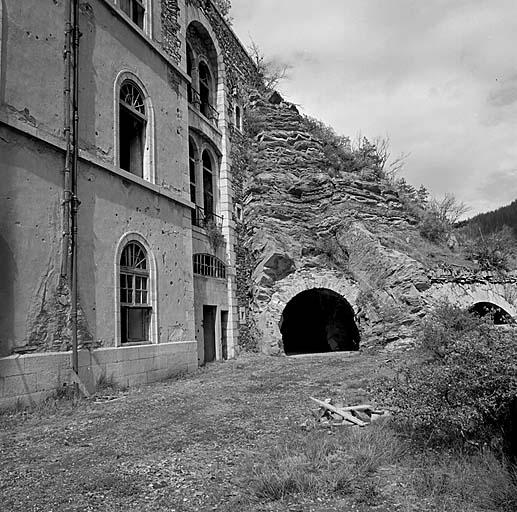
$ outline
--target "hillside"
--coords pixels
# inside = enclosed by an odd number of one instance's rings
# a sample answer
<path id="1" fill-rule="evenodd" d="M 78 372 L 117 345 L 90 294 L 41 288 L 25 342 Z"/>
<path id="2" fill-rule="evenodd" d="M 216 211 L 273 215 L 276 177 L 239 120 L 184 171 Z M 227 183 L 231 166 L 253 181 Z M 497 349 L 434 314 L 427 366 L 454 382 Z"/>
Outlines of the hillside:
<path id="1" fill-rule="evenodd" d="M 510 227 L 517 238 L 517 199 L 510 204 L 489 212 L 479 214 L 462 223 L 462 226 L 468 227 L 471 231 L 477 231 L 481 230 L 484 234 L 489 234 L 499 230 L 505 226 Z"/>

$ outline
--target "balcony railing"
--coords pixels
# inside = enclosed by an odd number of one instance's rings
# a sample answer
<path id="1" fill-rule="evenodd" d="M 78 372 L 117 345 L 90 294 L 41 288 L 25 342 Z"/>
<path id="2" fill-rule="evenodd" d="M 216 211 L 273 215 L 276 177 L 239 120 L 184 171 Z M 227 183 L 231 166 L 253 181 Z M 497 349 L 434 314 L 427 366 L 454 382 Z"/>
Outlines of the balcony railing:
<path id="1" fill-rule="evenodd" d="M 222 223 L 223 219 L 222 217 L 212 212 L 205 213 L 203 208 L 197 205 L 193 211 L 192 209 L 192 225 L 203 228 L 210 224 L 215 224 L 218 228 L 222 227 Z"/>
<path id="2" fill-rule="evenodd" d="M 215 127 L 218 124 L 219 114 L 217 110 L 208 102 L 201 99 L 199 92 L 194 89 L 191 85 L 189 85 L 188 92 L 188 98 L 189 102 L 193 107 L 204 115 Z"/>

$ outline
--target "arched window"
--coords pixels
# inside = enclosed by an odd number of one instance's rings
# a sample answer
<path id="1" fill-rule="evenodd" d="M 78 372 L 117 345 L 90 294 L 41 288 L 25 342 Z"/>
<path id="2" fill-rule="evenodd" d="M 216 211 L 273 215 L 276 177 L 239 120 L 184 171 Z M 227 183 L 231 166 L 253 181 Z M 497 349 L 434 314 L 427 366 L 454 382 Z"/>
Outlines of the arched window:
<path id="1" fill-rule="evenodd" d="M 150 291 L 149 281 L 150 277 L 148 260 L 146 251 L 140 243 L 133 241 L 124 246 L 120 259 L 120 279 L 121 339 L 122 343 L 149 341 L 149 328 L 151 312 Z"/>
<path id="2" fill-rule="evenodd" d="M 203 175 L 203 201 L 205 222 L 214 221 L 214 193 L 213 174 L 212 161 L 208 152 L 205 150 L 202 155 Z"/>
<path id="3" fill-rule="evenodd" d="M 140 177 L 144 177 L 144 155 L 146 140 L 147 116 L 145 102 L 143 93 L 134 82 L 127 80 L 121 84 L 119 95 L 119 128 L 118 132 L 119 156 L 119 167 Z"/>
<path id="4" fill-rule="evenodd" d="M 213 86 L 211 74 L 209 68 L 204 62 L 200 62 L 199 67 L 199 84 L 200 106 L 201 113 L 210 119 L 214 119 L 213 94 Z"/>

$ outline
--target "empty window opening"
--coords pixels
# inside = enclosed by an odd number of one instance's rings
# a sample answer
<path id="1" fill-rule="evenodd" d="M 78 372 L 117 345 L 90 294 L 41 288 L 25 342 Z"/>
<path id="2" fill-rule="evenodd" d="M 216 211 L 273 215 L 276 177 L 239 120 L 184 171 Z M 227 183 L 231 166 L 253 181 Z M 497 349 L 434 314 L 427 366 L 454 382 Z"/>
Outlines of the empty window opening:
<path id="1" fill-rule="evenodd" d="M 354 319 L 354 311 L 350 304 L 342 296 L 331 290 L 322 288 L 316 288 L 299 293 L 285 306 L 280 324 L 285 354 L 290 355 L 304 353 L 316 353 L 336 351 L 347 351 L 358 350 L 360 338 L 359 332 Z"/>
<path id="2" fill-rule="evenodd" d="M 218 258 L 212 255 L 204 253 L 199 253 L 193 255 L 193 268 L 194 274 L 208 277 L 224 279 L 226 278 L 226 265 Z"/>
<path id="3" fill-rule="evenodd" d="M 149 325 L 151 310 L 149 295 L 149 269 L 146 251 L 138 242 L 130 242 L 123 250 L 120 261 L 120 296 L 121 318 L 121 343 L 149 341 Z"/>
<path id="4" fill-rule="evenodd" d="M 242 131 L 242 123 L 241 112 L 241 108 L 237 105 L 235 108 L 235 124 L 236 128 L 240 131 Z"/>
<path id="5" fill-rule="evenodd" d="M 213 220 L 214 208 L 214 196 L 213 173 L 212 164 L 211 159 L 207 151 L 204 151 L 202 156 L 203 174 L 203 197 L 204 217 L 207 222 Z"/>
<path id="6" fill-rule="evenodd" d="M 136 25 L 142 29 L 144 28 L 144 21 L 145 7 L 143 1 L 139 0 L 120 0 L 120 7 Z"/>
<path id="7" fill-rule="evenodd" d="M 143 177 L 143 168 L 146 122 L 147 124 L 144 98 L 142 93 L 136 85 L 130 81 L 126 81 L 121 85 L 119 100 L 119 167 L 140 177 Z"/>
<path id="8" fill-rule="evenodd" d="M 193 144 L 189 139 L 189 171 L 190 193 L 190 199 L 195 205 L 197 200 L 196 197 L 196 153 Z M 197 226 L 197 220 L 196 209 L 193 209 L 191 213 L 192 219 L 192 224 Z"/>
<path id="9" fill-rule="evenodd" d="M 214 113 L 215 109 L 213 107 L 213 97 L 212 86 L 213 88 L 212 80 L 209 68 L 204 62 L 200 62 L 199 67 L 199 84 L 200 106 L 200 110 L 202 114 L 209 119 L 213 119 L 215 114 Z"/>
<path id="10" fill-rule="evenodd" d="M 193 80 L 193 71 L 194 59 L 192 50 L 188 44 L 187 45 L 186 59 L 187 61 L 187 73 L 189 77 Z M 187 87 L 187 90 L 188 102 L 191 103 L 193 102 L 193 92 L 192 85 L 190 82 Z"/>
<path id="11" fill-rule="evenodd" d="M 471 307 L 469 311 L 480 317 L 490 316 L 493 320 L 494 325 L 500 325 L 513 323 L 513 319 L 509 313 L 508 313 L 502 308 L 492 303 L 488 302 L 478 302 Z"/>

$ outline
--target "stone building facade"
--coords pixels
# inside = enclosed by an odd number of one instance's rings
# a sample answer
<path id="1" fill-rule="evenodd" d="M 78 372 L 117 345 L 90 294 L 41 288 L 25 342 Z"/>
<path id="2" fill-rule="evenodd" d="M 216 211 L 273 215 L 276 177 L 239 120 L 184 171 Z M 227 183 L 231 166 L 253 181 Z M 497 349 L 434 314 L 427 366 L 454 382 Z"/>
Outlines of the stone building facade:
<path id="1" fill-rule="evenodd" d="M 198 364 L 234 356 L 238 333 L 234 244 L 236 215 L 232 186 L 232 146 L 242 131 L 243 90 L 258 77 L 249 56 L 210 0 L 2 0 L 0 6 L 0 248 L 4 270 L 0 279 L 0 405 L 37 401 L 59 387 L 78 381 L 92 392 L 102 375 L 124 385 L 144 383 L 196 368 Z M 74 317 L 77 330 L 77 373 L 73 370 Z M 77 312 L 71 305 L 77 293 Z M 70 219 L 77 204 L 76 221 Z M 74 270 L 78 279 L 74 293 Z M 70 190 L 70 161 L 73 185 Z"/>

